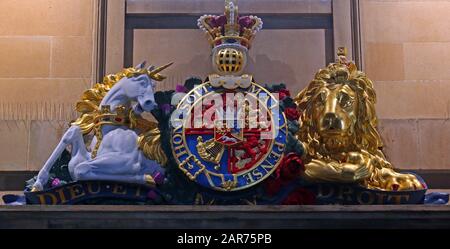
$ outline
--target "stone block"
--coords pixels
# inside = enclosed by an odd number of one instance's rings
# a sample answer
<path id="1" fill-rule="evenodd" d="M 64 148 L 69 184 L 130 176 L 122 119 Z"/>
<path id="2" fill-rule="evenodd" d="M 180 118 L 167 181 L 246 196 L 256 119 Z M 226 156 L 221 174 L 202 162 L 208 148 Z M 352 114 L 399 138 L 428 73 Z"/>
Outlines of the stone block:
<path id="1" fill-rule="evenodd" d="M 373 80 L 381 80 L 385 81 L 400 80 L 404 80 L 404 63 L 403 48 L 402 44 L 384 43 L 367 43 L 365 47 L 364 55 L 365 65 L 365 71 L 368 76 Z"/>
<path id="2" fill-rule="evenodd" d="M 27 152 L 28 148 L 29 128 L 29 123 L 22 121 L 0 121 L 0 171 L 6 171 L 4 170 L 14 171 L 18 171 L 27 170 Z"/>
<path id="3" fill-rule="evenodd" d="M 46 37 L 0 37 L 0 58 L 1 62 L 0 69 L 0 78 L 19 78 L 42 77 L 48 77 L 50 68 L 50 38 Z"/>
<path id="4" fill-rule="evenodd" d="M 405 80 L 450 80 L 450 59 L 450 42 L 429 42 L 425 43 L 404 43 L 404 58 Z"/>
<path id="5" fill-rule="evenodd" d="M 375 81 L 374 85 L 377 95 L 377 102 L 376 109 L 378 116 L 383 119 L 440 119 L 448 117 L 448 107 L 450 92 L 450 82 L 446 81 L 431 82 L 413 81 L 389 82 Z"/>
<path id="6" fill-rule="evenodd" d="M 419 120 L 418 124 L 419 132 L 419 152 L 421 157 L 420 162 L 421 168 L 430 169 L 450 169 L 450 120 L 446 119 L 444 120 Z"/>
<path id="7" fill-rule="evenodd" d="M 31 121 L 30 139 L 29 144 L 30 144 L 28 154 L 28 165 L 27 169 L 31 171 L 36 170 L 36 171 L 40 170 L 60 140 L 65 131 L 68 127 L 68 122 L 64 121 Z"/>
<path id="8" fill-rule="evenodd" d="M 4 17 L 0 26 L 0 35 L 29 36 L 82 36 L 91 35 L 93 31 L 93 20 L 94 6 L 97 1 L 91 0 L 79 0 L 75 1 L 71 0 L 23 0 L 19 1 L 13 0 L 2 0 L 0 3 L 0 16 Z"/>
<path id="9" fill-rule="evenodd" d="M 92 70 L 93 60 L 92 56 L 93 50 L 93 41 L 91 37 L 87 36 L 85 37 L 56 37 L 52 38 L 52 47 L 51 70 L 51 76 L 57 78 L 93 78 Z"/>
<path id="10" fill-rule="evenodd" d="M 407 41 L 410 42 L 427 42 L 450 41 L 450 26 L 447 24 L 450 23 L 450 1 L 431 0 L 423 1 L 411 1 L 403 0 L 395 1 L 373 0 L 360 1 L 361 9 L 361 22 L 363 34 L 366 42 L 380 42 L 399 43 Z"/>
<path id="11" fill-rule="evenodd" d="M 384 152 L 388 160 L 392 163 L 395 168 L 406 169 L 414 169 L 421 168 L 419 160 L 420 159 L 418 139 L 418 133 L 417 120 L 393 120 L 386 119 L 382 120 L 379 120 L 379 124 L 378 129 L 384 144 Z"/>

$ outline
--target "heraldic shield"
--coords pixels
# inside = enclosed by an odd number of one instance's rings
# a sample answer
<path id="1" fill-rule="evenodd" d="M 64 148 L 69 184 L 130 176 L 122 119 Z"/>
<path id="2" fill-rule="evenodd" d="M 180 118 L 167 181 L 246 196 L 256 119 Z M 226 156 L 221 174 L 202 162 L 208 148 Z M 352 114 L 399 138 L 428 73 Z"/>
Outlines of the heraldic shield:
<path id="1" fill-rule="evenodd" d="M 180 113 L 185 115 L 182 122 L 178 122 L 174 127 L 171 141 L 173 154 L 181 170 L 192 180 L 205 187 L 221 191 L 232 191 L 241 190 L 252 186 L 265 179 L 275 170 L 282 159 L 287 138 L 287 126 L 286 119 L 283 113 L 279 111 L 279 101 L 267 90 L 255 83 L 246 89 L 239 88 L 229 89 L 222 87 L 213 87 L 208 81 L 190 91 L 176 108 Z M 259 108 L 257 110 L 252 108 L 251 103 Z M 260 115 L 263 111 L 268 115 Z M 216 101 L 211 105 L 211 99 Z M 227 101 L 227 97 L 232 99 Z"/>

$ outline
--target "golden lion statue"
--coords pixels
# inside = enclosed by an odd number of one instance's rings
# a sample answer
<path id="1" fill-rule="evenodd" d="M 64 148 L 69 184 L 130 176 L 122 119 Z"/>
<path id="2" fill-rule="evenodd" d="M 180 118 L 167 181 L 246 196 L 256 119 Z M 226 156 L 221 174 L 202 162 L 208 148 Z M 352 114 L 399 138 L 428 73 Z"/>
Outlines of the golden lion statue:
<path id="1" fill-rule="evenodd" d="M 366 188 L 382 190 L 415 190 L 425 188 L 415 175 L 398 173 L 394 171 L 393 167 L 386 159 L 382 151 L 382 143 L 381 138 L 376 128 L 377 124 L 377 118 L 375 112 L 376 95 L 374 90 L 372 81 L 362 72 L 358 71 L 355 64 L 347 61 L 345 57 L 346 53 L 345 48 L 340 48 L 338 52 L 338 59 L 336 63 L 332 63 L 317 73 L 313 81 L 295 97 L 295 101 L 301 114 L 299 120 L 301 129 L 297 132 L 297 137 L 305 146 L 305 167 L 304 178 L 314 182 L 327 182 L 358 183 Z"/>

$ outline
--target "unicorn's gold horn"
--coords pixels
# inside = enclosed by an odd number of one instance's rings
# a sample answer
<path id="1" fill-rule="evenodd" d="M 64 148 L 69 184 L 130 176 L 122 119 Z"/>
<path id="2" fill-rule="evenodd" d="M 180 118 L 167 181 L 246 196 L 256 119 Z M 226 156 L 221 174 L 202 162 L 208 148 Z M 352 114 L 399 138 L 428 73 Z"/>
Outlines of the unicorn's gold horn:
<path id="1" fill-rule="evenodd" d="M 167 68 L 173 64 L 173 62 L 172 62 L 170 63 L 169 63 L 160 67 L 154 69 L 149 72 L 148 73 L 149 77 L 157 81 L 161 81 L 165 79 L 166 77 L 159 74 L 159 72 L 160 72 Z"/>
<path id="2" fill-rule="evenodd" d="M 157 74 L 167 68 L 173 64 L 173 62 L 171 62 L 167 64 L 159 67 L 155 69 L 154 69 L 150 72 L 148 73 L 153 74 Z"/>

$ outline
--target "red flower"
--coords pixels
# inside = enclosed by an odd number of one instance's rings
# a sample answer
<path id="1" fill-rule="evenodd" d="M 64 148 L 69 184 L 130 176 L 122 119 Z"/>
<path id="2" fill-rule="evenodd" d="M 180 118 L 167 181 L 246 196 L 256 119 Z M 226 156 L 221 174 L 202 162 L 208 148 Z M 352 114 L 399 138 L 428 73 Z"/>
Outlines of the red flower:
<path id="1" fill-rule="evenodd" d="M 278 179 L 272 178 L 270 178 L 266 180 L 265 186 L 265 190 L 268 195 L 271 196 L 275 195 L 280 191 L 281 187 L 281 181 Z"/>
<path id="2" fill-rule="evenodd" d="M 292 192 L 282 201 L 282 205 L 311 205 L 315 203 L 315 194 L 310 191 L 306 189 L 302 188 L 297 188 L 296 190 Z"/>
<path id="3" fill-rule="evenodd" d="M 281 89 L 278 91 L 279 97 L 279 99 L 282 100 L 286 98 L 286 97 L 290 97 L 290 93 L 288 89 L 284 88 L 285 89 Z"/>
<path id="4" fill-rule="evenodd" d="M 298 120 L 300 116 L 300 114 L 297 110 L 296 108 L 292 107 L 288 107 L 284 109 L 284 112 L 287 118 L 287 119 L 292 120 Z"/>
<path id="5" fill-rule="evenodd" d="M 299 177 L 304 170 L 304 165 L 300 157 L 295 153 L 290 153 L 285 155 L 279 165 L 274 174 L 275 178 L 269 178 L 265 183 L 265 189 L 266 193 L 270 196 L 276 195 L 284 185 L 288 184 Z"/>
<path id="6" fill-rule="evenodd" d="M 304 165 L 300 157 L 295 153 L 292 152 L 284 156 L 276 172 L 276 176 L 279 177 L 282 182 L 288 182 L 294 180 L 300 176 L 300 174 L 305 170 Z"/>

